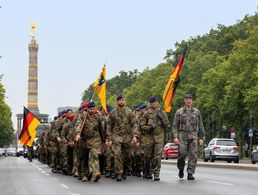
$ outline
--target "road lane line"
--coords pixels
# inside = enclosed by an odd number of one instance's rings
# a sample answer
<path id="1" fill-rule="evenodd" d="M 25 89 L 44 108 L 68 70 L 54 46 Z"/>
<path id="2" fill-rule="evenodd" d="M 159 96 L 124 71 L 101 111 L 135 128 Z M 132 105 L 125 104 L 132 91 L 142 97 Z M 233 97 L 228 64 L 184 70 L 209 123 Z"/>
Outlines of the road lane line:
<path id="1" fill-rule="evenodd" d="M 63 187 L 67 189 L 69 189 L 69 187 L 64 184 L 62 184 Z"/>
<path id="2" fill-rule="evenodd" d="M 215 181 L 206 181 L 209 183 L 219 184 L 224 185 L 230 186 L 234 186 L 235 184 L 223 182 Z"/>

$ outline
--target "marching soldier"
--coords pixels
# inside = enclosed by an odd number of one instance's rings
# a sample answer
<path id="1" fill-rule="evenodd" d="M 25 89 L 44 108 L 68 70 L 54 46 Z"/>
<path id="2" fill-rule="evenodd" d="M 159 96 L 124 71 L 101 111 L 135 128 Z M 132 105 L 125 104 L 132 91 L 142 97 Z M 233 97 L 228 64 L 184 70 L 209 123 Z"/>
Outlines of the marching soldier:
<path id="1" fill-rule="evenodd" d="M 174 139 L 174 143 L 179 145 L 179 157 L 177 162 L 177 166 L 179 170 L 179 178 L 183 178 L 184 176 L 185 157 L 189 154 L 188 166 L 187 171 L 188 175 L 187 180 L 193 180 L 195 179 L 193 175 L 195 172 L 197 161 L 198 139 L 199 139 L 199 145 L 203 145 L 205 133 L 201 115 L 198 109 L 192 106 L 192 98 L 193 98 L 191 94 L 187 94 L 184 99 L 184 106 L 177 110 L 174 119 L 173 125 L 172 132 Z"/>
<path id="2" fill-rule="evenodd" d="M 125 106 L 125 97 L 121 95 L 117 97 L 117 107 L 112 110 L 110 114 L 107 129 L 107 134 L 106 145 L 110 147 L 112 146 L 112 149 L 114 153 L 114 167 L 116 174 L 116 181 L 122 181 L 122 178 L 126 179 L 127 172 L 131 171 L 131 158 L 130 151 L 131 141 L 136 144 L 137 140 L 137 127 L 136 120 L 134 114 L 130 109 Z"/>
<path id="3" fill-rule="evenodd" d="M 143 130 L 153 138 L 153 143 L 152 145 L 150 137 L 149 143 L 145 146 L 150 147 L 152 147 L 153 144 L 153 146 L 153 154 L 152 165 L 154 177 L 155 182 L 160 180 L 161 154 L 164 143 L 164 132 L 166 129 L 168 125 L 168 119 L 166 113 L 159 108 L 158 106 L 158 102 L 157 97 L 153 96 L 149 98 L 150 106 L 145 113 L 144 112 L 142 123 L 141 121 L 141 126 L 142 130 Z M 151 179 L 152 177 L 150 173 L 148 173 L 148 178 Z M 150 148 L 146 149 L 149 150 Z M 149 155 L 148 158 L 150 157 Z"/>

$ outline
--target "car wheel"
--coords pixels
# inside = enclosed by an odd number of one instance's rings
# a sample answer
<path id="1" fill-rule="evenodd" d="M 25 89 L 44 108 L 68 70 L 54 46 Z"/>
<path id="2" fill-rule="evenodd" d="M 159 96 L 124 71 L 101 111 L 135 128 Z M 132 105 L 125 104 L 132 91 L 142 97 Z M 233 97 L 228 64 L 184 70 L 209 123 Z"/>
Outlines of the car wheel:
<path id="1" fill-rule="evenodd" d="M 211 162 L 215 162 L 215 159 L 213 155 L 211 153 L 210 156 L 210 160 Z"/>
<path id="2" fill-rule="evenodd" d="M 254 164 L 256 163 L 252 157 L 251 159 L 251 163 Z"/>
<path id="3" fill-rule="evenodd" d="M 234 159 L 234 163 L 239 163 L 239 159 L 235 160 Z"/>
<path id="4" fill-rule="evenodd" d="M 168 156 L 166 154 L 164 158 L 166 160 L 168 160 Z"/>
<path id="5" fill-rule="evenodd" d="M 231 163 L 231 160 L 227 160 L 227 163 Z"/>

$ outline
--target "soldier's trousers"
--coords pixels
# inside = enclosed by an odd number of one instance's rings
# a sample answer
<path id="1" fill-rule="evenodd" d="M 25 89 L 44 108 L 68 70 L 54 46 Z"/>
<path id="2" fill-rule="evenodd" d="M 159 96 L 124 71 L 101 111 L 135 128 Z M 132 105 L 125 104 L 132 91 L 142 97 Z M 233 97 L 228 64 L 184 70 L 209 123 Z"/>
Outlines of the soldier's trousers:
<path id="1" fill-rule="evenodd" d="M 142 151 L 142 162 L 143 172 L 146 176 L 146 174 L 151 174 L 152 167 L 153 151 L 154 153 L 153 146 L 154 148 L 154 143 L 142 143 L 141 147 Z"/>
<path id="2" fill-rule="evenodd" d="M 82 178 L 84 176 L 89 177 L 89 162 L 88 164 L 89 160 L 89 148 L 87 148 L 87 144 L 86 141 L 80 140 L 80 144 L 81 156 L 80 163 L 81 161 L 81 174 Z"/>
<path id="3" fill-rule="evenodd" d="M 153 175 L 158 175 L 160 174 L 161 162 L 161 155 L 164 143 L 162 142 L 164 141 L 157 142 L 157 140 L 154 144 L 153 149 L 153 153 L 152 168 L 153 170 L 151 171 L 155 174 Z"/>
<path id="4" fill-rule="evenodd" d="M 106 171 L 108 172 L 112 172 L 114 168 L 114 155 L 112 149 L 113 148 L 107 147 L 105 148 L 106 162 Z"/>
<path id="5" fill-rule="evenodd" d="M 73 168 L 72 172 L 75 173 L 76 173 L 80 174 L 81 170 L 80 171 L 81 166 L 80 168 L 81 164 L 80 162 L 81 158 L 81 153 L 80 149 L 79 142 L 75 142 L 73 153 Z"/>
<path id="6" fill-rule="evenodd" d="M 142 168 L 142 163 L 141 159 L 142 161 L 141 154 L 141 149 L 139 146 L 138 149 L 135 145 L 133 148 L 132 157 L 132 169 L 134 173 L 138 173 L 141 172 Z"/>
<path id="7" fill-rule="evenodd" d="M 126 173 L 131 170 L 131 162 L 130 147 L 130 143 L 125 143 L 114 141 L 113 146 L 112 144 L 112 149 L 114 152 L 114 167 L 116 174 L 121 175 L 124 173 L 124 174 L 128 174 Z"/>
<path id="8" fill-rule="evenodd" d="M 101 153 L 100 148 L 98 147 L 93 147 L 95 148 L 90 148 L 89 151 L 89 167 L 90 173 L 94 174 L 93 175 L 93 176 L 100 173 L 99 162 L 99 156 Z"/>
<path id="9" fill-rule="evenodd" d="M 187 172 L 191 174 L 194 174 L 196 168 L 197 160 L 197 152 L 198 148 L 197 139 L 186 139 L 180 138 L 179 151 L 179 157 L 177 163 L 177 168 L 183 170 L 185 165 L 185 158 L 189 153 L 189 156 Z"/>

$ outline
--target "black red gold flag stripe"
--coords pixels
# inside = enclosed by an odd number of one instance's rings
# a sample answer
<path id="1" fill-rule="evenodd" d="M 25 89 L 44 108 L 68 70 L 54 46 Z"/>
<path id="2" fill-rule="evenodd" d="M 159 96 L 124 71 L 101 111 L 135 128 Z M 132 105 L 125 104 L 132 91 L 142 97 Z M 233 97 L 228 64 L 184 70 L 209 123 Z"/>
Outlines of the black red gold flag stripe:
<path id="1" fill-rule="evenodd" d="M 28 109 L 24 107 L 23 118 L 23 125 L 21 133 L 19 137 L 20 143 L 21 144 L 29 146 L 29 147 L 32 146 L 35 136 L 36 138 L 37 133 L 36 129 L 40 122 Z"/>

